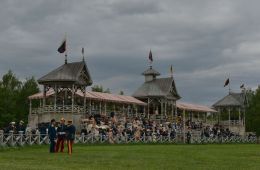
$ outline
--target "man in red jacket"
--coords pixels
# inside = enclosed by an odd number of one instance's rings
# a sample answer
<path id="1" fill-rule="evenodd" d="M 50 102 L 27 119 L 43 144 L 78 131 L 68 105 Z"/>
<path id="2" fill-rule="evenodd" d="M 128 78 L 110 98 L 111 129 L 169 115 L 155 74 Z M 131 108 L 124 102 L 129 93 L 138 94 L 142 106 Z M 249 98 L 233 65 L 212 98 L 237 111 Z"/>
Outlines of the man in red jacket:
<path id="1" fill-rule="evenodd" d="M 60 149 L 60 152 L 63 152 L 64 148 L 64 142 L 66 137 L 66 133 L 65 131 L 66 129 L 65 120 L 66 119 L 62 118 L 61 117 L 60 124 L 57 129 L 57 139 L 58 137 L 57 141 L 55 149 L 57 149 L 54 151 L 59 152 Z"/>

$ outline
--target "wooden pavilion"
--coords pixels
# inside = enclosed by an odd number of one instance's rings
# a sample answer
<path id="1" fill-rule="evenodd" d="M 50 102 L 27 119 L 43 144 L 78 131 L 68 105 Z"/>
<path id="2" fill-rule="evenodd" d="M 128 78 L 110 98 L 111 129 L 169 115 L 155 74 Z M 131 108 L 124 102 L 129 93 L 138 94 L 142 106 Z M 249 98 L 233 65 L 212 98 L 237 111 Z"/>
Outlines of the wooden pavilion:
<path id="1" fill-rule="evenodd" d="M 102 114 L 107 116 L 109 112 L 113 111 L 115 112 L 136 115 L 138 111 L 139 107 L 138 106 L 142 107 L 146 105 L 144 102 L 138 100 L 131 96 L 118 95 L 105 93 L 93 92 L 87 91 L 86 87 L 92 84 L 92 80 L 90 75 L 86 64 L 84 60 L 80 62 L 66 63 L 54 70 L 44 76 L 38 80 L 39 84 L 43 85 L 43 92 L 32 95 L 28 97 L 30 101 L 30 109 L 28 121 L 31 128 L 36 128 L 37 124 L 44 122 L 49 122 L 53 118 L 58 120 L 62 117 L 66 119 L 66 120 L 71 119 L 76 126 L 76 128 L 80 126 L 82 120 L 92 114 Z M 32 100 L 37 100 L 39 105 L 32 105 Z"/>
<path id="2" fill-rule="evenodd" d="M 181 98 L 180 97 L 178 93 L 176 88 L 175 83 L 173 76 L 165 78 L 157 78 L 160 74 L 159 72 L 155 70 L 151 66 L 141 74 L 145 76 L 145 82 L 134 92 L 133 96 L 147 104 L 144 111 L 148 119 L 153 118 L 151 119 L 158 117 L 161 119 L 165 119 L 168 117 L 173 117 L 176 113 L 177 112 L 176 107 L 176 101 Z"/>
<path id="3" fill-rule="evenodd" d="M 245 91 L 243 91 L 240 93 L 228 92 L 230 93 L 218 101 L 214 104 L 213 103 L 213 107 L 217 110 L 219 114 L 218 118 L 218 122 L 219 124 L 229 128 L 230 129 L 234 128 L 235 127 L 245 127 L 245 126 L 246 106 L 248 102 L 247 96 L 245 93 Z"/>

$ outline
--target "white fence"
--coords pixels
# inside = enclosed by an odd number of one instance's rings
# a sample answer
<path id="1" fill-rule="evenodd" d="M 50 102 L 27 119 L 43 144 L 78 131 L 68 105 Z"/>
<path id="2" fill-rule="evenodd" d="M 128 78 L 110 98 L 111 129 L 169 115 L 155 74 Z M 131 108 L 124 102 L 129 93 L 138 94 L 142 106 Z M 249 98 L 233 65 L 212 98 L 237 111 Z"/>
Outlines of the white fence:
<path id="1" fill-rule="evenodd" d="M 2 132 L 0 132 L 0 146 L 5 147 L 21 146 L 28 145 L 38 145 L 49 144 L 49 140 L 48 135 L 44 134 L 24 134 L 23 132 L 19 132 L 19 134 L 13 134 L 11 131 L 9 134 L 5 134 Z M 122 144 L 133 143 L 173 143 L 171 144 L 187 142 L 186 136 L 183 140 L 184 134 L 182 133 L 177 133 L 174 137 L 169 135 L 167 136 L 159 136 L 155 135 L 149 136 L 144 135 L 139 138 L 138 139 L 132 136 L 125 135 L 120 136 L 118 135 L 113 137 L 114 143 Z M 225 137 L 209 137 L 211 138 L 200 137 L 196 135 L 191 134 L 190 143 L 195 144 L 204 144 L 217 143 L 257 143 L 257 137 L 243 137 L 239 136 Z M 104 135 L 98 135 L 90 134 L 86 135 L 82 134 L 77 136 L 76 134 L 75 143 L 88 144 L 96 144 L 109 143 L 108 136 Z"/>

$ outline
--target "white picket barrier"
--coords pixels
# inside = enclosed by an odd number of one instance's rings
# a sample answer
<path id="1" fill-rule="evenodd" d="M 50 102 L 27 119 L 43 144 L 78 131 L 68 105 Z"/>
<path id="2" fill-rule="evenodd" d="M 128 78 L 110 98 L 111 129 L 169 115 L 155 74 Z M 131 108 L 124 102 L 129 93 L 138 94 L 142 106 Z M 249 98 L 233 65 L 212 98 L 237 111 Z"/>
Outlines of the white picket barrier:
<path id="1" fill-rule="evenodd" d="M 49 139 L 47 134 L 30 134 L 32 133 L 25 134 L 21 131 L 17 135 L 10 131 L 10 133 L 6 134 L 0 131 L 0 146 L 5 147 L 23 146 L 28 145 L 42 145 L 49 144 Z M 177 133 L 174 137 L 169 135 L 167 136 L 157 135 L 153 134 L 148 136 L 144 134 L 137 138 L 133 136 L 129 135 L 114 135 L 113 139 L 114 143 L 120 144 L 139 143 L 173 143 L 171 144 L 178 143 L 186 143 L 187 141 L 186 136 L 184 140 L 183 137 L 184 137 L 183 133 Z M 223 143 L 257 143 L 257 137 L 243 137 L 239 136 L 225 137 L 202 137 L 195 135 L 194 136 L 191 134 L 190 144 L 200 144 Z M 75 144 L 96 144 L 109 143 L 109 139 L 108 136 L 104 135 L 87 134 L 86 136 L 84 133 L 75 136 Z"/>

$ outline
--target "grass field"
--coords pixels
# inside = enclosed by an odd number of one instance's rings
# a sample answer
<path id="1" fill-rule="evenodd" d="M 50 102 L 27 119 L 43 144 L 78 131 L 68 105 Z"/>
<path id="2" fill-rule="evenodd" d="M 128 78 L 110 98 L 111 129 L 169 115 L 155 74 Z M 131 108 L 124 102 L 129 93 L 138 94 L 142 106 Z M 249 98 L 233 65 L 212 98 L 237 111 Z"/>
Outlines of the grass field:
<path id="1" fill-rule="evenodd" d="M 48 154 L 48 146 L 31 146 L 31 147 L 0 149 L 0 169 L 5 170 L 18 169 L 18 170 L 41 169 L 59 169 L 63 170 L 70 169 L 147 169 L 154 169 L 158 170 L 165 169 L 200 169 L 214 169 L 218 170 L 225 169 L 260 169 L 260 145 L 252 144 L 237 144 L 213 145 L 75 145 L 73 153 L 70 157 L 67 153 Z"/>

